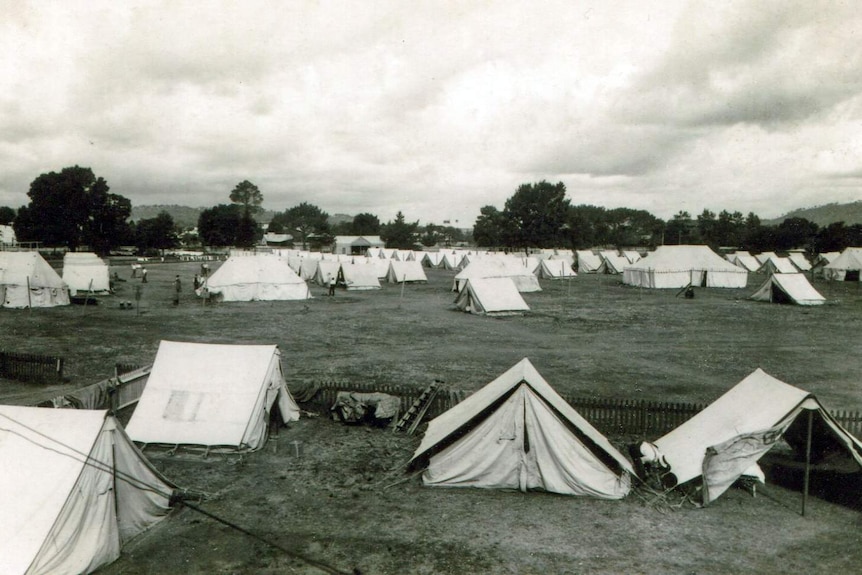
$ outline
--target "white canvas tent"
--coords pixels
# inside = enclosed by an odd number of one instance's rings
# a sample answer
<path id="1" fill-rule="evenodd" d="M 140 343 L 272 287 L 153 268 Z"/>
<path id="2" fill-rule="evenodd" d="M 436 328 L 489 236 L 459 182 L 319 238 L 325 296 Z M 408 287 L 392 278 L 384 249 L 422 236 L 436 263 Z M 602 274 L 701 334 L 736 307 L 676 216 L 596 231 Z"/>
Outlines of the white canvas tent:
<path id="1" fill-rule="evenodd" d="M 792 252 L 788 254 L 788 257 L 796 268 L 801 272 L 809 271 L 812 267 L 810 263 L 803 253 L 797 252 Z"/>
<path id="2" fill-rule="evenodd" d="M 776 273 L 789 274 L 797 273 L 797 269 L 790 259 L 777 256 L 771 256 L 764 261 L 758 270 L 759 273 L 765 273 L 772 274 Z"/>
<path id="3" fill-rule="evenodd" d="M 756 292 L 750 296 L 752 300 L 776 303 L 791 303 L 801 305 L 822 305 L 826 299 L 812 286 L 804 275 L 800 273 L 773 273 Z"/>
<path id="4" fill-rule="evenodd" d="M 452 408 L 431 421 L 411 461 L 414 468 L 427 467 L 423 475 L 423 484 L 432 486 L 530 490 L 538 490 L 569 495 L 587 495 L 610 499 L 622 499 L 630 490 L 630 476 L 634 474 L 631 464 L 591 425 L 561 398 L 526 358 L 503 374 Z"/>
<path id="5" fill-rule="evenodd" d="M 123 431 L 119 423 L 105 411 L 73 410 L 12 406 L 0 406 L 0 518 L 0 573 L 7 575 L 70 574 L 89 573 L 117 559 L 124 544 L 165 517 L 174 487 L 149 464 Z"/>
<path id="6" fill-rule="evenodd" d="M 211 296 L 215 296 L 223 301 L 264 301 L 303 300 L 311 298 L 308 286 L 288 265 L 286 261 L 270 253 L 245 256 L 231 256 L 210 276 L 205 279 L 201 292 L 207 291 Z"/>
<path id="7" fill-rule="evenodd" d="M 530 309 L 519 292 L 511 278 L 473 278 L 466 281 L 463 288 L 456 297 L 454 304 L 457 309 L 470 313 L 488 315 L 509 315 L 520 314 Z"/>
<path id="8" fill-rule="evenodd" d="M 530 292 L 541 291 L 541 287 L 537 278 L 533 272 L 535 266 L 531 269 L 526 267 L 520 258 L 507 257 L 503 256 L 476 259 L 461 270 L 455 277 L 453 281 L 453 291 L 461 291 L 467 279 L 498 278 L 510 278 L 515 284 L 519 292 Z"/>
<path id="9" fill-rule="evenodd" d="M 862 271 L 862 248 L 858 247 L 848 247 L 823 268 L 824 277 L 829 280 L 844 281 L 860 281 L 860 271 Z"/>
<path id="10" fill-rule="evenodd" d="M 428 267 L 433 268 L 441 268 L 443 265 L 443 260 L 444 254 L 441 252 L 424 252 L 421 260 L 422 264 Z"/>
<path id="11" fill-rule="evenodd" d="M 704 504 L 715 500 L 739 477 L 755 468 L 758 461 L 782 436 L 798 455 L 805 453 L 810 431 L 810 464 L 815 465 L 829 461 L 834 465 L 840 457 L 847 458 L 855 470 L 862 468 L 862 444 L 835 421 L 812 394 L 783 382 L 757 369 L 702 411 L 654 443 L 654 448 L 669 468 L 667 486 L 680 485 L 701 477 L 704 483 Z"/>
<path id="12" fill-rule="evenodd" d="M 51 307 L 70 304 L 68 286 L 38 252 L 10 252 L 0 251 L 0 307 L 17 308 Z"/>
<path id="13" fill-rule="evenodd" d="M 540 262 L 535 274 L 541 279 L 566 279 L 578 276 L 572 269 L 571 262 L 564 259 L 545 259 Z"/>
<path id="14" fill-rule="evenodd" d="M 611 274 L 614 275 L 623 273 L 624 269 L 632 265 L 626 257 L 620 256 L 612 252 L 602 252 L 600 255 L 602 262 L 597 270 L 597 273 Z"/>
<path id="15" fill-rule="evenodd" d="M 736 252 L 736 253 L 728 255 L 727 259 L 736 266 L 751 272 L 755 272 L 759 269 L 761 265 L 754 256 L 752 256 L 746 252 Z"/>
<path id="16" fill-rule="evenodd" d="M 746 286 L 748 272 L 732 264 L 714 252 L 708 246 L 698 245 L 681 245 L 677 246 L 660 246 L 646 257 L 626 268 L 623 273 L 623 283 L 639 287 L 656 288 L 680 288 L 690 285 L 705 287 L 742 288 Z"/>
<path id="17" fill-rule="evenodd" d="M 335 277 L 337 281 L 342 262 L 322 260 L 317 262 L 315 272 L 312 278 L 313 283 L 323 286 L 328 286 L 331 277 Z"/>
<path id="18" fill-rule="evenodd" d="M 405 282 L 409 283 L 418 282 L 427 282 L 427 277 L 422 266 L 421 261 L 415 260 L 408 260 L 404 261 L 390 260 L 386 281 L 389 283 L 400 283 Z"/>
<path id="19" fill-rule="evenodd" d="M 299 409 L 286 387 L 280 363 L 280 354 L 276 345 L 225 345 L 161 341 L 147 384 L 127 428 L 128 434 L 134 441 L 145 444 L 185 445 L 229 448 L 237 450 L 254 450 L 262 447 L 266 439 L 271 410 L 276 404 L 283 422 L 299 420 Z"/>
<path id="20" fill-rule="evenodd" d="M 348 291 L 381 289 L 378 273 L 375 265 L 357 264 L 342 262 L 338 279 L 339 283 L 344 285 Z"/>
<path id="21" fill-rule="evenodd" d="M 580 273 L 596 273 L 602 264 L 602 260 L 599 256 L 588 250 L 577 251 L 577 271 Z"/>
<path id="22" fill-rule="evenodd" d="M 110 292 L 109 271 L 108 265 L 93 252 L 68 252 L 64 255 L 62 275 L 62 279 L 68 286 L 71 295 L 75 295 L 79 292 L 87 293 L 91 291 L 96 294 L 106 294 Z"/>

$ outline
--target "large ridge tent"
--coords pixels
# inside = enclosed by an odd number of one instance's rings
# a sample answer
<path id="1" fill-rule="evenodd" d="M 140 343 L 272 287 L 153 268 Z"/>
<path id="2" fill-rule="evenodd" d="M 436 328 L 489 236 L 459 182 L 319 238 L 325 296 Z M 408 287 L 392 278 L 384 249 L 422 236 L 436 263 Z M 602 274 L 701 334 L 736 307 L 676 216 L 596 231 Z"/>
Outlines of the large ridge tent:
<path id="1" fill-rule="evenodd" d="M 65 305 L 70 303 L 68 286 L 38 252 L 0 252 L 0 307 L 17 308 L 50 307 Z"/>
<path id="2" fill-rule="evenodd" d="M 465 285 L 456 297 L 454 304 L 457 309 L 470 313 L 482 315 L 513 315 L 522 313 L 530 310 L 511 278 L 473 278 L 466 281 Z"/>
<path id="3" fill-rule="evenodd" d="M 775 303 L 791 303 L 801 305 L 822 305 L 826 299 L 812 286 L 804 275 L 800 273 L 777 273 L 771 275 L 750 298 L 756 301 L 765 301 Z"/>
<path id="4" fill-rule="evenodd" d="M 212 296 L 219 298 L 223 301 L 262 301 L 303 300 L 312 297 L 307 284 L 288 266 L 287 261 L 269 253 L 245 256 L 231 256 L 209 277 L 205 279 L 203 288 Z"/>
<path id="5" fill-rule="evenodd" d="M 705 504 L 716 499 L 740 476 L 756 467 L 757 461 L 783 437 L 800 459 L 805 453 L 810 431 L 810 463 L 815 465 L 829 461 L 834 467 L 842 457 L 857 471 L 862 467 L 862 444 L 835 421 L 812 394 L 783 382 L 757 369 L 699 413 L 654 443 L 653 447 L 659 459 L 670 466 L 665 485 L 680 485 L 701 477 L 704 488 L 703 500 Z M 801 416 L 804 412 L 812 418 Z"/>
<path id="6" fill-rule="evenodd" d="M 712 251 L 709 247 L 701 245 L 681 245 L 677 246 L 660 246 L 651 254 L 625 269 L 623 273 L 623 284 L 649 288 L 680 288 L 690 285 L 706 287 L 742 288 L 746 287 L 748 272 L 734 265 Z"/>
<path id="7" fill-rule="evenodd" d="M 278 348 L 274 345 L 239 345 L 209 344 L 161 341 L 147 384 L 127 428 L 128 434 L 134 441 L 145 444 L 185 445 L 230 448 L 236 450 L 255 450 L 263 446 L 267 436 L 271 410 L 276 404 L 283 422 L 299 420 L 299 408 L 287 389 L 281 368 Z"/>
<path id="8" fill-rule="evenodd" d="M 860 272 L 862 269 L 862 248 L 858 247 L 848 247 L 829 263 L 823 267 L 823 273 L 825 278 L 829 280 L 846 281 L 860 281 Z"/>
<path id="9" fill-rule="evenodd" d="M 389 283 L 416 282 L 427 282 L 427 277 L 420 260 L 408 260 L 404 261 L 390 260 L 386 281 Z"/>
<path id="10" fill-rule="evenodd" d="M 124 432 L 116 419 L 103 410 L 58 410 L 34 407 L 0 406 L 0 459 L 3 469 L 0 478 L 0 572 L 10 575 L 65 574 L 89 573 L 117 559 L 123 544 L 167 516 L 174 487 L 150 465 Z"/>
<path id="11" fill-rule="evenodd" d="M 569 495 L 587 495 L 610 499 L 620 499 L 628 493 L 633 470 L 630 463 L 610 443 L 554 390 L 526 358 L 494 380 L 430 422 L 420 445 L 411 459 L 411 466 L 418 469 L 427 465 L 422 477 L 425 485 L 451 487 L 472 487 L 497 489 L 538 490 Z"/>
<path id="12" fill-rule="evenodd" d="M 110 292 L 109 270 L 105 262 L 92 252 L 67 252 L 64 256 L 63 262 L 62 279 L 68 286 L 71 295 L 76 295 L 79 291 L 84 293 L 91 292 L 98 294 L 105 294 Z"/>

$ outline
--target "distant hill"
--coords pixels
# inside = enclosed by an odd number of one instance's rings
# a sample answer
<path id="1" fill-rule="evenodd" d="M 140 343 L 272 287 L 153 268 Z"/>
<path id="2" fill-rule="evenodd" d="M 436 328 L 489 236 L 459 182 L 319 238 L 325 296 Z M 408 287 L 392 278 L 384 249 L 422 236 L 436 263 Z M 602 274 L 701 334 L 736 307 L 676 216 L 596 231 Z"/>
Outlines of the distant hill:
<path id="1" fill-rule="evenodd" d="M 776 219 L 761 221 L 765 225 L 778 225 L 788 218 L 802 218 L 815 223 L 822 227 L 828 226 L 829 224 L 842 221 L 847 225 L 862 224 L 862 201 L 842 204 L 833 203 L 809 208 L 805 208 L 792 211 Z"/>
<path id="2" fill-rule="evenodd" d="M 201 211 L 208 208 L 173 205 L 142 205 L 132 207 L 130 220 L 135 221 L 143 219 L 149 219 L 157 217 L 160 212 L 165 211 L 173 218 L 175 224 L 183 228 L 196 228 Z M 352 222 L 354 217 L 346 214 L 335 214 L 329 216 L 329 224 L 333 225 L 343 222 Z M 264 211 L 256 215 L 255 219 L 261 224 L 269 223 L 276 212 L 268 210 Z"/>

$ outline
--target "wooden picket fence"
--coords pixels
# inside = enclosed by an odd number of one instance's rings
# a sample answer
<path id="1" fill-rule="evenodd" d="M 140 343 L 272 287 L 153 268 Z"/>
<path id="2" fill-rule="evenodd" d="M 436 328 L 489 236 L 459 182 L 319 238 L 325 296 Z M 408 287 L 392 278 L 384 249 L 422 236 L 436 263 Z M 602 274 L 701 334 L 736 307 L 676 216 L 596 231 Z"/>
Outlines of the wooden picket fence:
<path id="1" fill-rule="evenodd" d="M 576 397 L 561 393 L 563 398 L 597 429 L 604 434 L 615 436 L 628 436 L 655 439 L 673 430 L 705 408 L 706 404 Z M 386 385 L 326 381 L 316 383 L 317 394 L 308 402 L 322 409 L 328 409 L 334 402 L 338 391 L 350 391 L 364 393 L 380 392 L 401 397 L 401 410 L 407 409 L 422 392 L 422 388 L 396 384 Z M 432 419 L 457 404 L 469 395 L 466 391 L 443 388 L 433 401 L 426 415 L 425 421 Z M 831 415 L 848 431 L 857 437 L 862 437 L 862 412 L 830 411 Z"/>
<path id="2" fill-rule="evenodd" d="M 10 352 L 0 349 L 0 377 L 19 381 L 45 383 L 53 383 L 62 381 L 63 377 L 64 360 L 60 357 L 26 353 Z"/>

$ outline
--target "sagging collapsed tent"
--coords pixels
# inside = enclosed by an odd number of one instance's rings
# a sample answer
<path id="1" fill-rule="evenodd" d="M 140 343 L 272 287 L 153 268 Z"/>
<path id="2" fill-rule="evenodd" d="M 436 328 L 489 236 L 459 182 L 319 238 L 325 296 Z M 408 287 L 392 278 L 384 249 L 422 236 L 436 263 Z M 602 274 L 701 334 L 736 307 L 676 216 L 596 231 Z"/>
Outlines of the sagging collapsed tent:
<path id="1" fill-rule="evenodd" d="M 422 477 L 425 485 L 452 487 L 469 487 L 544 491 L 569 495 L 587 495 L 610 499 L 622 499 L 630 490 L 630 477 L 635 474 L 630 463 L 591 425 L 557 394 L 526 357 L 496 379 L 430 422 L 420 445 L 410 461 L 413 468 L 427 467 Z"/>
<path id="2" fill-rule="evenodd" d="M 70 304 L 68 286 L 38 252 L 0 252 L 0 307 L 15 308 L 52 307 Z"/>
<path id="3" fill-rule="evenodd" d="M 775 303 L 790 303 L 800 305 L 822 305 L 826 299 L 814 288 L 802 273 L 775 273 L 770 276 L 750 298 L 756 301 L 765 301 Z"/>
<path id="4" fill-rule="evenodd" d="M 303 300 L 312 298 L 307 285 L 289 266 L 286 260 L 270 254 L 258 254 L 245 256 L 230 256 L 205 282 L 199 293 L 207 293 L 224 301 L 262 301 Z"/>
<path id="5" fill-rule="evenodd" d="M 122 545 L 166 516 L 174 487 L 150 465 L 108 411 L 60 410 L 32 407 L 0 406 L 0 459 L 3 469 L 0 477 L 0 572 L 10 575 L 67 574 L 88 573 L 119 558 Z"/>
<path id="6" fill-rule="evenodd" d="M 804 456 L 808 439 L 808 418 L 800 415 L 809 414 L 811 418 L 811 443 L 810 460 L 813 465 L 842 457 L 850 460 L 857 471 L 862 467 L 862 443 L 849 433 L 829 414 L 812 394 L 783 382 L 757 369 L 702 411 L 654 443 L 655 457 L 670 467 L 664 483 L 670 488 L 702 477 L 704 504 L 714 501 L 738 478 L 755 467 L 758 460 L 782 438 L 792 447 L 799 458 Z"/>
<path id="7" fill-rule="evenodd" d="M 467 280 L 462 289 L 456 297 L 454 304 L 457 309 L 473 314 L 494 315 L 511 315 L 520 314 L 530 310 L 511 278 L 475 278 Z"/>
<path id="8" fill-rule="evenodd" d="M 743 288 L 747 285 L 748 272 L 734 265 L 712 251 L 709 247 L 701 245 L 681 245 L 677 246 L 660 246 L 646 257 L 626 268 L 623 272 L 623 284 L 649 288 L 681 288 L 690 285 L 702 287 Z"/>
<path id="9" fill-rule="evenodd" d="M 76 295 L 78 291 L 86 293 L 106 294 L 110 292 L 109 269 L 106 263 L 93 252 L 66 252 L 63 261 L 62 280 L 67 283 L 71 295 Z"/>
<path id="10" fill-rule="evenodd" d="M 127 427 L 128 434 L 134 441 L 145 444 L 187 445 L 249 450 L 259 449 L 266 441 L 271 410 L 276 404 L 283 422 L 299 420 L 299 408 L 287 389 L 282 372 L 278 348 L 274 345 L 238 345 L 208 344 L 161 341 L 146 387 Z"/>

